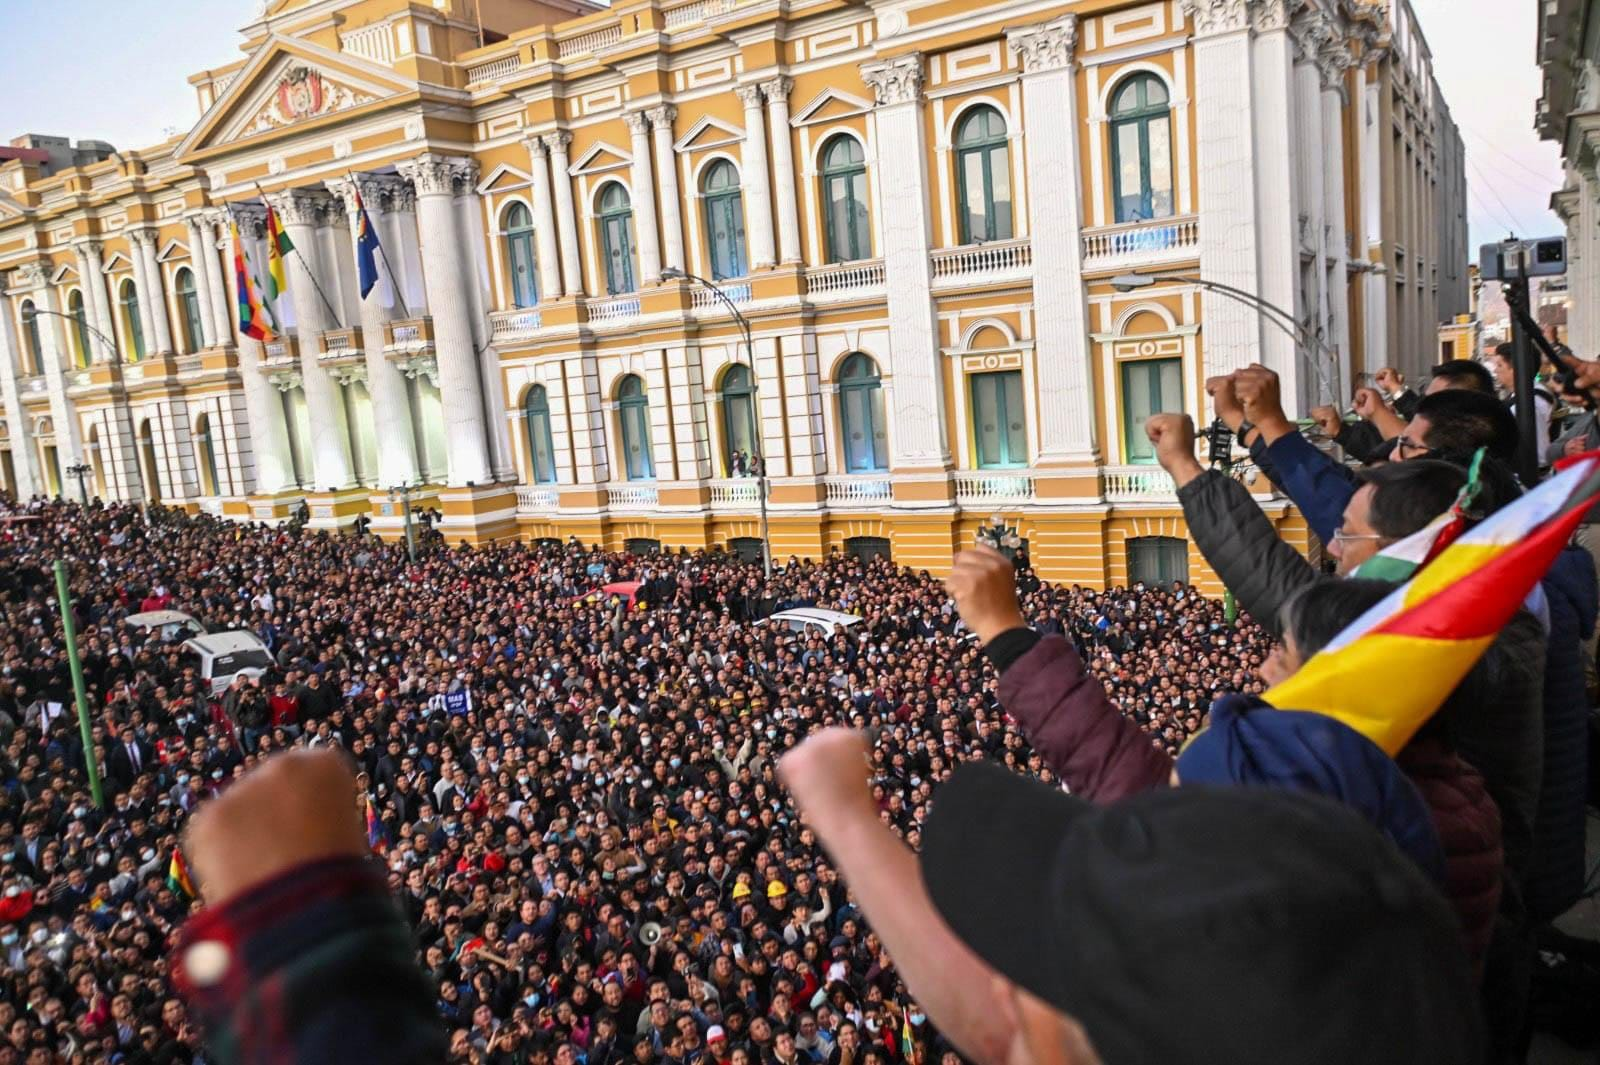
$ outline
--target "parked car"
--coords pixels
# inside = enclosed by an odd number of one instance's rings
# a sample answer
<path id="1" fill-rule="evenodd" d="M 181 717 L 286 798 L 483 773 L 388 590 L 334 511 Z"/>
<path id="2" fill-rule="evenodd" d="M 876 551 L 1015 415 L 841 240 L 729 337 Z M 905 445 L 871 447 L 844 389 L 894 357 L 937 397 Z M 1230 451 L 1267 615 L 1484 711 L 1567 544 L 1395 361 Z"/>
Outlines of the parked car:
<path id="1" fill-rule="evenodd" d="M 236 630 L 198 636 L 184 642 L 181 649 L 197 658 L 200 675 L 208 683 L 210 692 L 216 694 L 226 689 L 236 676 L 259 677 L 275 665 L 271 654 L 261 639 L 251 632 Z"/>
<path id="2" fill-rule="evenodd" d="M 157 610 L 133 614 L 125 619 L 128 625 L 141 629 L 159 629 L 158 638 L 167 641 L 179 638 L 205 635 L 207 631 L 204 625 L 192 616 L 180 611 L 172 610 Z"/>
<path id="3" fill-rule="evenodd" d="M 842 626 L 847 629 L 862 622 L 863 618 L 856 615 L 819 608 L 796 608 L 775 613 L 766 619 L 768 623 L 783 627 L 796 634 L 808 637 L 814 635 L 825 637 L 832 635 L 835 626 Z"/>

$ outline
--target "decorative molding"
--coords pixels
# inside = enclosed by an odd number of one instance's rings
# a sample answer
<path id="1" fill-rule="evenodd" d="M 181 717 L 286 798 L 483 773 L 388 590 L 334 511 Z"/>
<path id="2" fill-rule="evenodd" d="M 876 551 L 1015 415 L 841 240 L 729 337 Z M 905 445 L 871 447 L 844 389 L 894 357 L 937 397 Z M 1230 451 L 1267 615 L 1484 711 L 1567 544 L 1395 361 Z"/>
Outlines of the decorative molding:
<path id="1" fill-rule="evenodd" d="M 127 236 L 132 243 L 141 249 L 155 246 L 159 237 L 159 231 L 153 227 L 145 227 L 128 231 Z"/>
<path id="2" fill-rule="evenodd" d="M 665 128 L 670 132 L 672 125 L 678 114 L 678 109 L 670 104 L 667 104 L 648 109 L 645 113 L 648 117 L 653 129 Z"/>
<path id="3" fill-rule="evenodd" d="M 917 102 L 921 96 L 924 77 L 923 70 L 923 56 L 919 53 L 911 53 L 892 59 L 861 64 L 860 70 L 863 80 L 874 92 L 876 103 L 880 107 Z"/>
<path id="4" fill-rule="evenodd" d="M 1007 36 L 1008 48 L 1018 56 L 1025 74 L 1071 68 L 1077 37 L 1077 20 L 1074 15 L 1068 14 L 1043 24 L 1009 32 Z"/>
<path id="5" fill-rule="evenodd" d="M 327 194 L 304 189 L 292 189 L 266 195 L 267 201 L 287 225 L 319 226 L 330 223 L 329 216 L 333 209 L 333 198 Z"/>
<path id="6" fill-rule="evenodd" d="M 760 86 L 756 82 L 737 86 L 734 91 L 746 109 L 759 108 L 762 102 L 762 95 Z"/>
<path id="7" fill-rule="evenodd" d="M 462 185 L 471 188 L 476 182 L 478 167 L 476 163 L 468 159 L 445 156 L 429 152 L 416 158 L 399 162 L 396 167 L 400 175 L 414 186 L 418 196 L 448 195 L 453 197 Z"/>
<path id="8" fill-rule="evenodd" d="M 572 132 L 565 130 L 558 130 L 551 133 L 543 134 L 540 138 L 546 149 L 552 153 L 558 153 L 563 155 L 567 153 L 573 138 Z"/>
<path id="9" fill-rule="evenodd" d="M 649 120 L 647 114 L 643 111 L 633 111 L 623 114 L 625 124 L 633 136 L 637 137 L 646 135 L 649 131 Z"/>
<path id="10" fill-rule="evenodd" d="M 47 276 L 44 266 L 36 262 L 22 264 L 12 272 L 11 283 L 13 288 L 29 290 L 40 288 L 46 284 Z"/>
<path id="11" fill-rule="evenodd" d="M 1196 38 L 1242 31 L 1250 27 L 1250 8 L 1252 0 L 1180 0 L 1180 8 L 1193 25 Z"/>
<path id="12" fill-rule="evenodd" d="M 794 83 L 792 78 L 781 75 L 759 83 L 763 96 L 769 101 L 787 99 L 793 88 Z"/>
<path id="13" fill-rule="evenodd" d="M 310 67 L 297 64 L 286 68 L 266 104 L 244 128 L 240 136 L 247 136 L 292 125 L 302 121 L 350 109 L 378 99 L 375 95 L 332 81 Z"/>

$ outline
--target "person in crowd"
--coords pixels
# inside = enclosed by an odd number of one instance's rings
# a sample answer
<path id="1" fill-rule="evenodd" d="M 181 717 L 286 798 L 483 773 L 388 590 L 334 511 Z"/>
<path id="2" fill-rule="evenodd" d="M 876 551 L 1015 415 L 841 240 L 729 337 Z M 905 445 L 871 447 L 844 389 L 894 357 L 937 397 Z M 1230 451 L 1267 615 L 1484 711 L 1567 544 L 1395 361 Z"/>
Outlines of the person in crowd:
<path id="1" fill-rule="evenodd" d="M 1420 397 L 1406 382 L 1405 375 L 1393 367 L 1386 366 L 1379 369 L 1374 376 L 1374 382 L 1381 393 L 1384 400 L 1400 418 L 1409 420 L 1414 414 Z"/>
<path id="2" fill-rule="evenodd" d="M 1517 394 L 1515 367 L 1515 349 L 1512 343 L 1503 343 L 1496 346 L 1493 352 L 1486 356 L 1484 362 L 1495 381 L 1497 393 L 1505 402 L 1509 410 L 1515 415 L 1519 398 Z M 1533 389 L 1535 418 L 1535 438 L 1542 447 L 1551 440 L 1550 425 L 1555 399 L 1549 390 L 1537 383 Z"/>

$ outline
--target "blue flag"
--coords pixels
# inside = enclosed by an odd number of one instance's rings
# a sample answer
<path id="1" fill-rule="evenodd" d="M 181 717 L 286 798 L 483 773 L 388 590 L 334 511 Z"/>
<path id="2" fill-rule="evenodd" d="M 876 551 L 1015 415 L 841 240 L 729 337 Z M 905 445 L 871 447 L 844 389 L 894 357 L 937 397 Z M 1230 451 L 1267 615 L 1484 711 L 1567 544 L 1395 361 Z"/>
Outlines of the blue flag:
<path id="1" fill-rule="evenodd" d="M 379 239 L 364 206 L 359 190 L 355 194 L 358 216 L 358 228 L 356 246 L 356 255 L 358 260 L 360 292 L 364 300 L 378 281 L 377 257 L 380 251 Z"/>

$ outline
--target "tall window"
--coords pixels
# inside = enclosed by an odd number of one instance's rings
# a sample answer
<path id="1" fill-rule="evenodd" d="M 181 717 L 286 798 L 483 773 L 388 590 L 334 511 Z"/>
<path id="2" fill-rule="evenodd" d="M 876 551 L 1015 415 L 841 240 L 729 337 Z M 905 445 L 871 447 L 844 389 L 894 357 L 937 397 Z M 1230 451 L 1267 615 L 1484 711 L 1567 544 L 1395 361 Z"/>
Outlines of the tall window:
<path id="1" fill-rule="evenodd" d="M 727 160 L 719 160 L 707 168 L 702 179 L 707 232 L 713 279 L 718 280 L 743 276 L 748 272 L 746 252 L 744 218 L 738 170 Z"/>
<path id="2" fill-rule="evenodd" d="M 1187 542 L 1181 538 L 1158 536 L 1129 538 L 1125 543 L 1130 582 L 1141 582 L 1151 586 L 1169 586 L 1176 581 L 1189 582 Z"/>
<path id="3" fill-rule="evenodd" d="M 196 422 L 193 443 L 200 470 L 202 494 L 206 496 L 216 496 L 221 494 L 214 444 L 210 428 L 209 414 L 201 414 Z"/>
<path id="4" fill-rule="evenodd" d="M 628 375 L 621 383 L 618 394 L 618 407 L 626 476 L 630 480 L 654 480 L 655 473 L 651 449 L 649 405 L 643 382 L 637 375 Z"/>
<path id="5" fill-rule="evenodd" d="M 972 418 L 974 437 L 974 457 L 979 468 L 1003 468 L 1026 466 L 1028 459 L 1026 437 L 1026 426 L 1021 372 L 1014 370 L 973 375 L 968 378 L 972 399 Z"/>
<path id="6" fill-rule="evenodd" d="M 529 391 L 524 404 L 524 415 L 534 484 L 548 484 L 556 482 L 556 468 L 547 391 L 543 385 L 536 385 Z"/>
<path id="7" fill-rule="evenodd" d="M 735 365 L 724 374 L 721 392 L 721 408 L 725 467 L 732 474 L 732 456 L 735 451 L 743 452 L 747 459 L 755 454 L 755 395 L 749 368 L 743 365 Z"/>
<path id="8" fill-rule="evenodd" d="M 44 364 L 42 339 L 39 326 L 37 308 L 32 300 L 25 300 L 21 306 L 21 316 L 24 338 L 24 368 L 26 373 L 34 375 L 42 373 Z"/>
<path id="9" fill-rule="evenodd" d="M 1138 74 L 1126 80 L 1116 91 L 1112 100 L 1110 129 L 1114 186 L 1115 219 L 1118 223 L 1168 217 L 1173 214 L 1173 176 L 1169 95 L 1165 83 L 1154 74 Z"/>
<path id="10" fill-rule="evenodd" d="M 635 291 L 631 201 L 628 192 L 620 183 L 612 182 L 605 189 L 600 198 L 600 219 L 602 234 L 602 244 L 605 256 L 607 289 L 610 294 L 630 293 Z"/>
<path id="11" fill-rule="evenodd" d="M 1154 449 L 1144 431 L 1145 422 L 1156 413 L 1183 411 L 1182 359 L 1156 359 L 1123 362 L 1121 366 L 1124 452 L 1128 462 L 1138 464 L 1154 463 L 1156 459 Z"/>
<path id="12" fill-rule="evenodd" d="M 90 341 L 84 297 L 81 290 L 75 290 L 68 297 L 68 312 L 74 321 L 73 337 L 75 358 L 78 366 L 84 368 L 89 367 L 92 350 Z"/>
<path id="13" fill-rule="evenodd" d="M 1013 234 L 1013 209 L 1009 168 L 1009 143 L 1004 119 L 994 107 L 980 106 L 971 110 L 961 121 L 955 137 L 960 205 L 960 237 L 963 244 L 1012 238 Z"/>
<path id="14" fill-rule="evenodd" d="M 188 267 L 178 269 L 175 275 L 175 287 L 182 313 L 186 352 L 192 353 L 200 350 L 204 344 L 204 332 L 202 327 L 200 306 L 196 290 L 193 272 Z"/>
<path id="15" fill-rule="evenodd" d="M 538 301 L 533 226 L 530 210 L 522 203 L 513 203 L 507 210 L 505 216 L 505 243 L 507 262 L 510 269 L 513 307 L 534 307 Z"/>
<path id="16" fill-rule="evenodd" d="M 839 371 L 838 390 L 846 472 L 851 473 L 888 470 L 888 458 L 885 405 L 879 374 L 872 359 L 858 352 L 847 357 Z"/>
<path id="17" fill-rule="evenodd" d="M 135 283 L 130 279 L 124 281 L 119 290 L 124 322 L 124 341 L 129 361 L 137 362 L 145 357 L 145 345 L 139 311 L 138 296 Z"/>
<path id="18" fill-rule="evenodd" d="M 861 142 L 840 132 L 822 150 L 822 186 L 823 220 L 828 242 L 828 261 L 833 264 L 872 258 L 872 214 L 867 208 L 867 157 L 861 153 Z"/>

